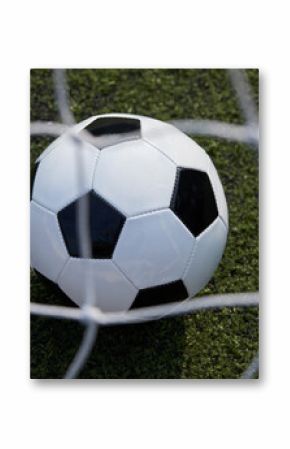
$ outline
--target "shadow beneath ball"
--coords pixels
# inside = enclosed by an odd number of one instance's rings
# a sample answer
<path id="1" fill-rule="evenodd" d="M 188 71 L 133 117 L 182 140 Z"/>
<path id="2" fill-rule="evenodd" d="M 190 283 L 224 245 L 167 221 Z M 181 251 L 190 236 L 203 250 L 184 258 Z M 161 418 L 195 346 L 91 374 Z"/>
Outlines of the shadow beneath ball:
<path id="1" fill-rule="evenodd" d="M 85 379 L 177 379 L 181 377 L 182 365 L 182 356 L 185 346 L 185 337 L 184 318 L 176 317 L 138 324 L 101 328 L 92 352 L 79 377 Z M 31 321 L 31 379 L 59 379 L 63 377 L 82 340 L 83 332 L 83 326 L 76 322 L 32 316 Z M 40 275 L 32 272 L 31 285 L 31 300 L 40 303 L 76 307 L 72 301 L 54 284 L 48 281 Z"/>

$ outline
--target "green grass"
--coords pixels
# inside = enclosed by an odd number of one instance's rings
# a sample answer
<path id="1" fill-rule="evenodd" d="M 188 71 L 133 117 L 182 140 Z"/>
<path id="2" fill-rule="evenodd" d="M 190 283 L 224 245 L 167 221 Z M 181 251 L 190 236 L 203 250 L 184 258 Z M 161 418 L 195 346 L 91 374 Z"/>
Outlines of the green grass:
<path id="1" fill-rule="evenodd" d="M 233 308 L 217 311 L 202 312 L 189 316 L 173 318 L 143 324 L 101 329 L 93 351 L 80 377 L 91 378 L 238 378 L 258 349 L 258 310 L 254 308 L 244 309 Z M 163 120 L 179 118 L 203 118 L 221 120 L 233 123 L 242 123 L 242 118 L 226 72 L 222 70 L 115 70 L 70 70 L 68 74 L 73 113 L 78 121 L 95 114 L 111 112 L 123 112 L 147 115 Z M 211 281 L 199 295 L 222 293 L 256 291 L 258 287 L 258 159 L 256 151 L 244 145 L 206 138 L 195 138 L 209 154 L 217 168 L 223 183 L 229 207 L 230 229 L 226 250 L 221 263 Z M 82 338 L 83 328 L 77 323 L 32 317 L 31 322 L 31 378 L 58 378 L 62 377 Z M 59 120 L 53 96 L 52 75 L 50 70 L 31 70 L 31 120 Z M 31 301 L 60 305 L 64 301 L 41 283 L 32 272 L 31 283 Z M 45 138 L 33 138 L 31 148 L 31 163 L 41 153 L 51 139 Z M 247 70 L 256 102 L 258 102 L 258 70 Z"/>

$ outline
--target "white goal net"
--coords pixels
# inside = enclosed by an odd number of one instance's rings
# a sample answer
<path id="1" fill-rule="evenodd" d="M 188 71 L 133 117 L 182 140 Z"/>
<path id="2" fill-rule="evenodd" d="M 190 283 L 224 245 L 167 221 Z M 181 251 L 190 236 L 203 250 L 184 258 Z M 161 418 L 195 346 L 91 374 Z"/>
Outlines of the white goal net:
<path id="1" fill-rule="evenodd" d="M 195 313 L 202 310 L 213 309 L 218 309 L 226 307 L 246 307 L 259 306 L 258 292 L 205 296 L 188 300 L 181 303 L 173 303 L 131 310 L 127 312 L 105 313 L 93 305 L 93 292 L 88 291 L 82 307 L 77 308 L 31 303 L 31 314 L 43 316 L 52 319 L 76 320 L 84 325 L 84 333 L 82 341 L 64 377 L 69 378 L 76 378 L 84 366 L 94 346 L 100 326 L 109 326 L 140 322 L 180 315 Z M 189 118 L 173 120 L 170 123 L 191 136 L 208 136 L 247 144 L 254 151 L 258 151 L 258 116 L 248 80 L 245 72 L 241 70 L 229 70 L 229 75 L 238 100 L 240 108 L 244 118 L 244 124 L 240 125 L 211 120 L 194 120 Z M 71 126 L 75 124 L 75 119 L 71 111 L 65 70 L 59 69 L 54 71 L 54 85 L 56 101 L 61 119 L 61 123 L 55 123 L 39 121 L 31 122 L 31 136 L 49 135 L 57 137 L 65 131 L 73 133 Z M 88 204 L 84 201 L 79 203 L 77 215 L 78 221 L 78 230 L 82 257 L 88 257 L 88 249 L 90 245 L 90 236 L 86 225 L 88 214 Z M 259 360 L 257 353 L 250 364 L 241 377 L 247 379 L 255 377 L 258 370 Z M 84 131 L 79 134 L 73 134 L 77 143 L 81 145 L 83 136 L 88 140 L 95 139 Z M 81 178 L 82 164 L 82 152 L 77 155 Z"/>

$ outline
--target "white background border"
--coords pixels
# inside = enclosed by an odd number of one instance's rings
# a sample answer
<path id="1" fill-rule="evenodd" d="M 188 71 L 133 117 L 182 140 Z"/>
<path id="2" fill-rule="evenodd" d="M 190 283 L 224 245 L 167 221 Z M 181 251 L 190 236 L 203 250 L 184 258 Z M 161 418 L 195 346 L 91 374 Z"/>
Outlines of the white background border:
<path id="1" fill-rule="evenodd" d="M 287 282 L 289 278 L 289 139 L 286 133 L 289 127 L 289 21 L 286 1 L 277 0 L 271 8 L 266 2 L 201 1 L 155 2 L 102 2 L 102 7 L 95 1 L 72 2 L 52 0 L 46 3 L 34 1 L 5 3 L 1 8 L 1 176 L 2 219 L 1 224 L 2 275 L 1 314 L 1 425 L 0 446 L 6 449 L 27 446 L 31 448 L 89 447 L 148 448 L 159 447 L 238 448 L 267 446 L 286 447 L 289 443 L 289 358 L 288 354 L 290 303 Z M 261 230 L 261 285 L 262 297 L 261 326 L 261 381 L 138 381 L 101 382 L 57 381 L 39 382 L 29 380 L 29 277 L 28 205 L 29 191 L 29 67 L 110 67 L 259 67 L 261 71 Z"/>

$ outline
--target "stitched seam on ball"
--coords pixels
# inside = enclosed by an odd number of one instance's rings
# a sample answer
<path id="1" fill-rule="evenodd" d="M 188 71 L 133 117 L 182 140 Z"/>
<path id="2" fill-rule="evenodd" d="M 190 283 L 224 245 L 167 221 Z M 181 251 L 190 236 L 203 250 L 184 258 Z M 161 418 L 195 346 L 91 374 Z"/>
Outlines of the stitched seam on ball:
<path id="1" fill-rule="evenodd" d="M 194 245 L 189 256 L 188 260 L 182 274 L 181 280 L 182 279 L 183 281 L 189 269 L 191 263 L 194 257 L 195 251 L 196 253 L 197 240 L 195 239 Z M 188 297 L 190 297 L 189 291 L 188 293 Z"/>
<path id="2" fill-rule="evenodd" d="M 31 202 L 34 203 L 41 208 L 51 213 L 56 215 L 58 213 L 56 212 L 40 202 L 40 201 L 34 198 L 32 198 Z"/>
<path id="3" fill-rule="evenodd" d="M 197 240 L 202 236 L 203 236 L 210 232 L 213 227 L 220 218 L 218 215 L 211 224 L 210 222 L 210 224 L 203 232 L 198 235 Z"/>
<path id="4" fill-rule="evenodd" d="M 126 219 L 132 217 L 122 209 L 119 207 L 109 199 L 107 199 L 101 194 L 93 187 L 98 163 L 99 159 L 101 155 L 99 154 L 97 158 L 94 170 L 92 181 L 92 186 L 90 191 L 93 191 L 95 195 L 96 195 L 102 199 L 104 201 L 111 206 L 117 211 L 121 213 Z"/>
<path id="5" fill-rule="evenodd" d="M 57 212 L 53 212 L 57 215 L 64 209 L 70 205 L 72 203 L 78 200 L 83 196 L 87 194 L 91 191 L 91 188 L 87 187 L 85 191 L 81 193 L 81 196 L 79 196 L 76 198 L 72 197 L 68 202 L 61 206 L 61 207 Z"/>
<path id="6" fill-rule="evenodd" d="M 58 214 L 54 211 L 50 209 L 44 205 L 38 202 L 37 200 L 33 199 L 32 199 L 30 203 L 31 205 L 31 203 L 36 205 L 40 208 L 51 214 L 57 215 L 55 214 Z"/>
<path id="7" fill-rule="evenodd" d="M 139 292 L 140 288 L 136 286 L 134 282 L 126 275 L 117 262 L 112 258 L 111 260 L 112 262 L 115 266 L 125 278 L 137 291 L 137 293 Z"/>
<path id="8" fill-rule="evenodd" d="M 63 134 L 59 136 L 55 139 L 56 140 L 50 143 L 51 147 L 45 156 L 40 160 L 39 159 L 44 152 L 48 149 L 48 147 L 37 157 L 36 162 L 39 162 L 39 164 L 47 158 L 51 153 L 51 152 L 59 146 L 63 139 L 62 139 L 64 136 L 64 134 Z M 60 140 L 57 142 L 58 138 Z"/>
<path id="9" fill-rule="evenodd" d="M 75 201 L 77 201 L 80 197 L 75 198 L 73 197 L 68 200 L 68 202 L 61 206 L 61 208 L 56 211 L 55 211 L 51 209 L 45 205 L 40 201 L 33 196 L 32 197 L 32 201 L 34 202 L 41 207 L 52 213 L 56 214 L 56 215 L 70 204 Z M 88 193 L 92 190 L 95 190 L 91 187 L 89 187 L 80 195 L 82 196 L 86 195 Z M 95 157 L 94 164 L 98 164 L 97 163 L 99 157 L 99 154 L 98 153 Z M 96 165 L 94 165 L 93 172 L 94 174 L 96 167 Z M 93 183 L 93 177 L 92 179 L 92 185 Z M 118 211 L 119 209 L 115 207 Z M 108 201 L 104 199 L 104 200 L 108 202 Z"/>
<path id="10" fill-rule="evenodd" d="M 166 207 L 163 207 L 146 211 L 144 212 L 137 212 L 137 213 L 133 215 L 129 215 L 128 217 L 129 219 L 134 218 L 136 218 L 148 215 L 153 214 L 157 212 L 165 211 L 170 210 L 170 207 L 168 206 L 164 206 Z"/>
<path id="11" fill-rule="evenodd" d="M 88 186 L 81 195 L 76 197 L 76 198 L 73 197 L 69 199 L 67 203 L 64 204 L 66 205 L 62 205 L 60 209 L 59 208 L 57 212 L 51 211 L 54 212 L 56 214 L 58 214 L 60 212 L 72 203 L 79 200 L 82 197 L 87 194 L 92 190 L 94 190 L 89 186 Z M 95 166 L 94 165 L 93 172 L 95 168 Z M 99 155 L 95 156 L 97 158 L 98 156 Z M 95 160 L 94 163 L 96 162 Z"/>
<path id="12" fill-rule="evenodd" d="M 177 166 L 176 162 L 171 158 L 164 152 L 159 148 L 153 144 L 145 138 L 144 137 L 142 138 L 144 142 L 158 151 L 163 155 L 172 163 L 176 166 Z"/>
<path id="13" fill-rule="evenodd" d="M 114 147 L 122 144 L 126 144 L 128 142 L 136 142 L 140 140 L 143 140 L 142 137 L 139 137 L 135 139 L 130 139 L 119 142 L 102 147 L 101 148 L 97 147 L 96 148 L 100 151 L 104 151 L 109 150 Z"/>
<path id="14" fill-rule="evenodd" d="M 181 225 L 186 233 L 191 237 L 191 239 L 197 240 L 196 239 L 196 238 L 192 232 L 189 229 L 175 213 L 171 208 L 168 208 L 169 213 L 173 215 L 174 219 L 178 221 L 179 225 Z"/>
<path id="15" fill-rule="evenodd" d="M 60 288 L 61 288 L 58 283 L 67 265 L 71 258 L 68 254 L 68 257 L 66 261 L 64 263 L 61 269 L 59 274 L 56 279 L 56 281 L 55 281 Z"/>
<path id="16" fill-rule="evenodd" d="M 224 219 L 220 214 L 219 216 L 220 220 L 224 226 L 227 234 L 228 234 L 229 227 L 228 226 Z"/>
<path id="17" fill-rule="evenodd" d="M 197 237 L 196 238 L 194 247 L 191 254 L 190 258 L 186 267 L 183 273 L 183 279 L 187 274 L 187 272 L 192 261 L 194 257 L 195 251 L 196 253 L 196 248 L 199 240 L 201 236 L 204 236 L 209 233 L 217 221 L 218 220 L 221 218 L 218 216 L 201 234 Z"/>
<path id="18" fill-rule="evenodd" d="M 91 189 L 94 190 L 93 186 L 94 182 L 95 175 L 97 166 L 100 158 L 100 151 L 102 150 L 97 150 L 99 151 L 96 157 L 95 164 L 94 166 L 92 178 Z"/>
<path id="19" fill-rule="evenodd" d="M 118 212 L 122 214 L 125 218 L 126 219 L 132 217 L 129 215 L 119 207 L 116 206 L 115 203 L 111 202 L 111 200 L 107 199 L 97 191 L 95 189 L 91 189 L 95 195 L 102 199 L 104 202 L 113 208 Z"/>

